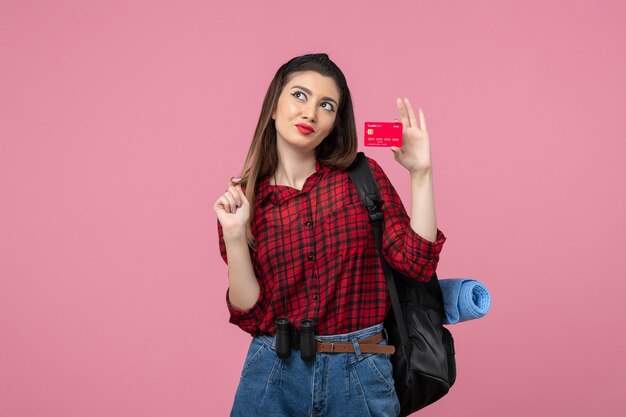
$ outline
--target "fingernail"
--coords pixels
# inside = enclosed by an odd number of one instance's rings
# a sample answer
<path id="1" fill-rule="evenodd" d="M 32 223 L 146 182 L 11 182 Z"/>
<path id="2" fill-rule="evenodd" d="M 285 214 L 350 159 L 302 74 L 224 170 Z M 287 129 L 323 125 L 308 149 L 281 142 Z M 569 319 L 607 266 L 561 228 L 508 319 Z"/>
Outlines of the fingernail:
<path id="1" fill-rule="evenodd" d="M 234 209 L 233 207 L 231 210 L 231 214 L 232 212 L 234 214 L 236 211 L 235 207 Z"/>
<path id="2" fill-rule="evenodd" d="M 236 201 L 236 205 L 237 207 L 241 207 L 241 203 L 242 204 L 240 201 Z"/>

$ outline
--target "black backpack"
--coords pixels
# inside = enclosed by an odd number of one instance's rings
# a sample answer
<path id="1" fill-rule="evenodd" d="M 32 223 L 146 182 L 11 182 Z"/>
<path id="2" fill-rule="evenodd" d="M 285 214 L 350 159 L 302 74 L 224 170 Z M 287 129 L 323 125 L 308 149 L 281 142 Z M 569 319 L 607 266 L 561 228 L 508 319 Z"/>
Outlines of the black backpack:
<path id="1" fill-rule="evenodd" d="M 438 400 L 447 394 L 456 379 L 456 367 L 453 337 L 448 329 L 443 326 L 444 311 L 442 294 L 436 272 L 428 282 L 420 282 L 407 278 L 388 264 L 382 254 L 382 228 L 383 212 L 381 208 L 384 203 L 381 199 L 375 179 L 364 153 L 358 152 L 357 157 L 348 170 L 360 196 L 369 213 L 387 282 L 388 291 L 393 305 L 384 321 L 384 326 L 388 334 L 388 343 L 394 345 L 397 351 L 391 356 L 396 393 L 401 405 L 401 417 L 406 416 Z"/>

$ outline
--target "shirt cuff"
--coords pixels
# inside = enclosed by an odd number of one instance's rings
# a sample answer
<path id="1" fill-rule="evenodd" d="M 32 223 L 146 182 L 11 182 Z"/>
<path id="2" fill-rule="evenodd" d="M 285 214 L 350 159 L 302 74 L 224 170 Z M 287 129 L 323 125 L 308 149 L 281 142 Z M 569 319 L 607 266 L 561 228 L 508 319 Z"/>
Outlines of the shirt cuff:
<path id="1" fill-rule="evenodd" d="M 446 241 L 446 237 L 441 230 L 437 229 L 437 234 L 434 242 L 429 241 L 414 231 L 409 221 L 406 239 L 406 248 L 405 253 L 417 260 L 421 262 L 437 262 L 444 243 Z"/>
<path id="2" fill-rule="evenodd" d="M 235 307 L 230 303 L 229 296 L 229 287 L 226 292 L 226 302 L 231 316 L 229 321 L 234 324 L 236 324 L 243 328 L 248 328 L 255 325 L 260 321 L 262 309 L 262 294 L 260 294 L 256 303 L 250 308 L 245 310 Z"/>

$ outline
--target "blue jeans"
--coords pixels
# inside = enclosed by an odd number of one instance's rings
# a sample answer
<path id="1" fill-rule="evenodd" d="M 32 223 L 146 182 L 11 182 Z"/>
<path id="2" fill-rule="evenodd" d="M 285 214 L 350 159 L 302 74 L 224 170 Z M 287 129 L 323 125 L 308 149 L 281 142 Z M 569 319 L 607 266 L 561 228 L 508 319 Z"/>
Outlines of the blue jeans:
<path id="1" fill-rule="evenodd" d="M 383 323 L 346 334 L 326 336 L 316 335 L 315 339 L 326 342 L 354 342 L 356 352 L 344 353 L 316 353 L 316 361 L 306 362 L 301 359 L 299 349 L 292 348 L 290 359 L 283 360 L 276 356 L 275 337 L 267 335 L 257 336 L 252 339 L 243 367 L 230 416 L 235 417 L 267 416 L 278 417 L 282 416 L 295 417 L 305 416 L 328 417 L 368 416 L 397 417 L 400 411 L 400 406 L 395 390 L 390 355 L 377 353 L 361 353 L 357 341 L 374 335 L 382 331 Z M 384 338 L 379 344 L 388 344 Z"/>

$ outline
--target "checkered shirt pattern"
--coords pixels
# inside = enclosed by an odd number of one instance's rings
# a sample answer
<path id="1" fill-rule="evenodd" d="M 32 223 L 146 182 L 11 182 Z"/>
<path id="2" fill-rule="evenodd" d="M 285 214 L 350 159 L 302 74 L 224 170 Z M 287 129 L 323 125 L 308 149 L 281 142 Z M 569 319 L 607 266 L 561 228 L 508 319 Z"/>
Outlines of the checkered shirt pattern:
<path id="1" fill-rule="evenodd" d="M 296 328 L 303 317 L 315 320 L 315 333 L 321 335 L 342 334 L 368 327 L 383 321 L 391 305 L 387 290 L 386 281 L 369 216 L 347 171 L 326 164 L 317 160 L 315 173 L 308 177 L 301 190 L 282 185 L 272 186 L 267 175 L 258 180 L 255 206 L 255 214 L 251 227 L 257 241 L 256 250 L 249 249 L 255 274 L 260 286 L 260 294 L 256 304 L 249 309 L 242 310 L 232 306 L 226 290 L 226 303 L 231 316 L 229 321 L 252 335 L 275 334 L 275 318 L 286 315 Z M 436 270 L 441 250 L 446 238 L 438 228 L 435 242 L 429 241 L 417 234 L 410 225 L 410 219 L 398 194 L 383 170 L 374 159 L 367 157 L 383 200 L 383 254 L 389 264 L 410 279 L 424 282 L 430 280 Z M 223 260 L 228 263 L 222 228 L 218 220 L 219 249 Z"/>

